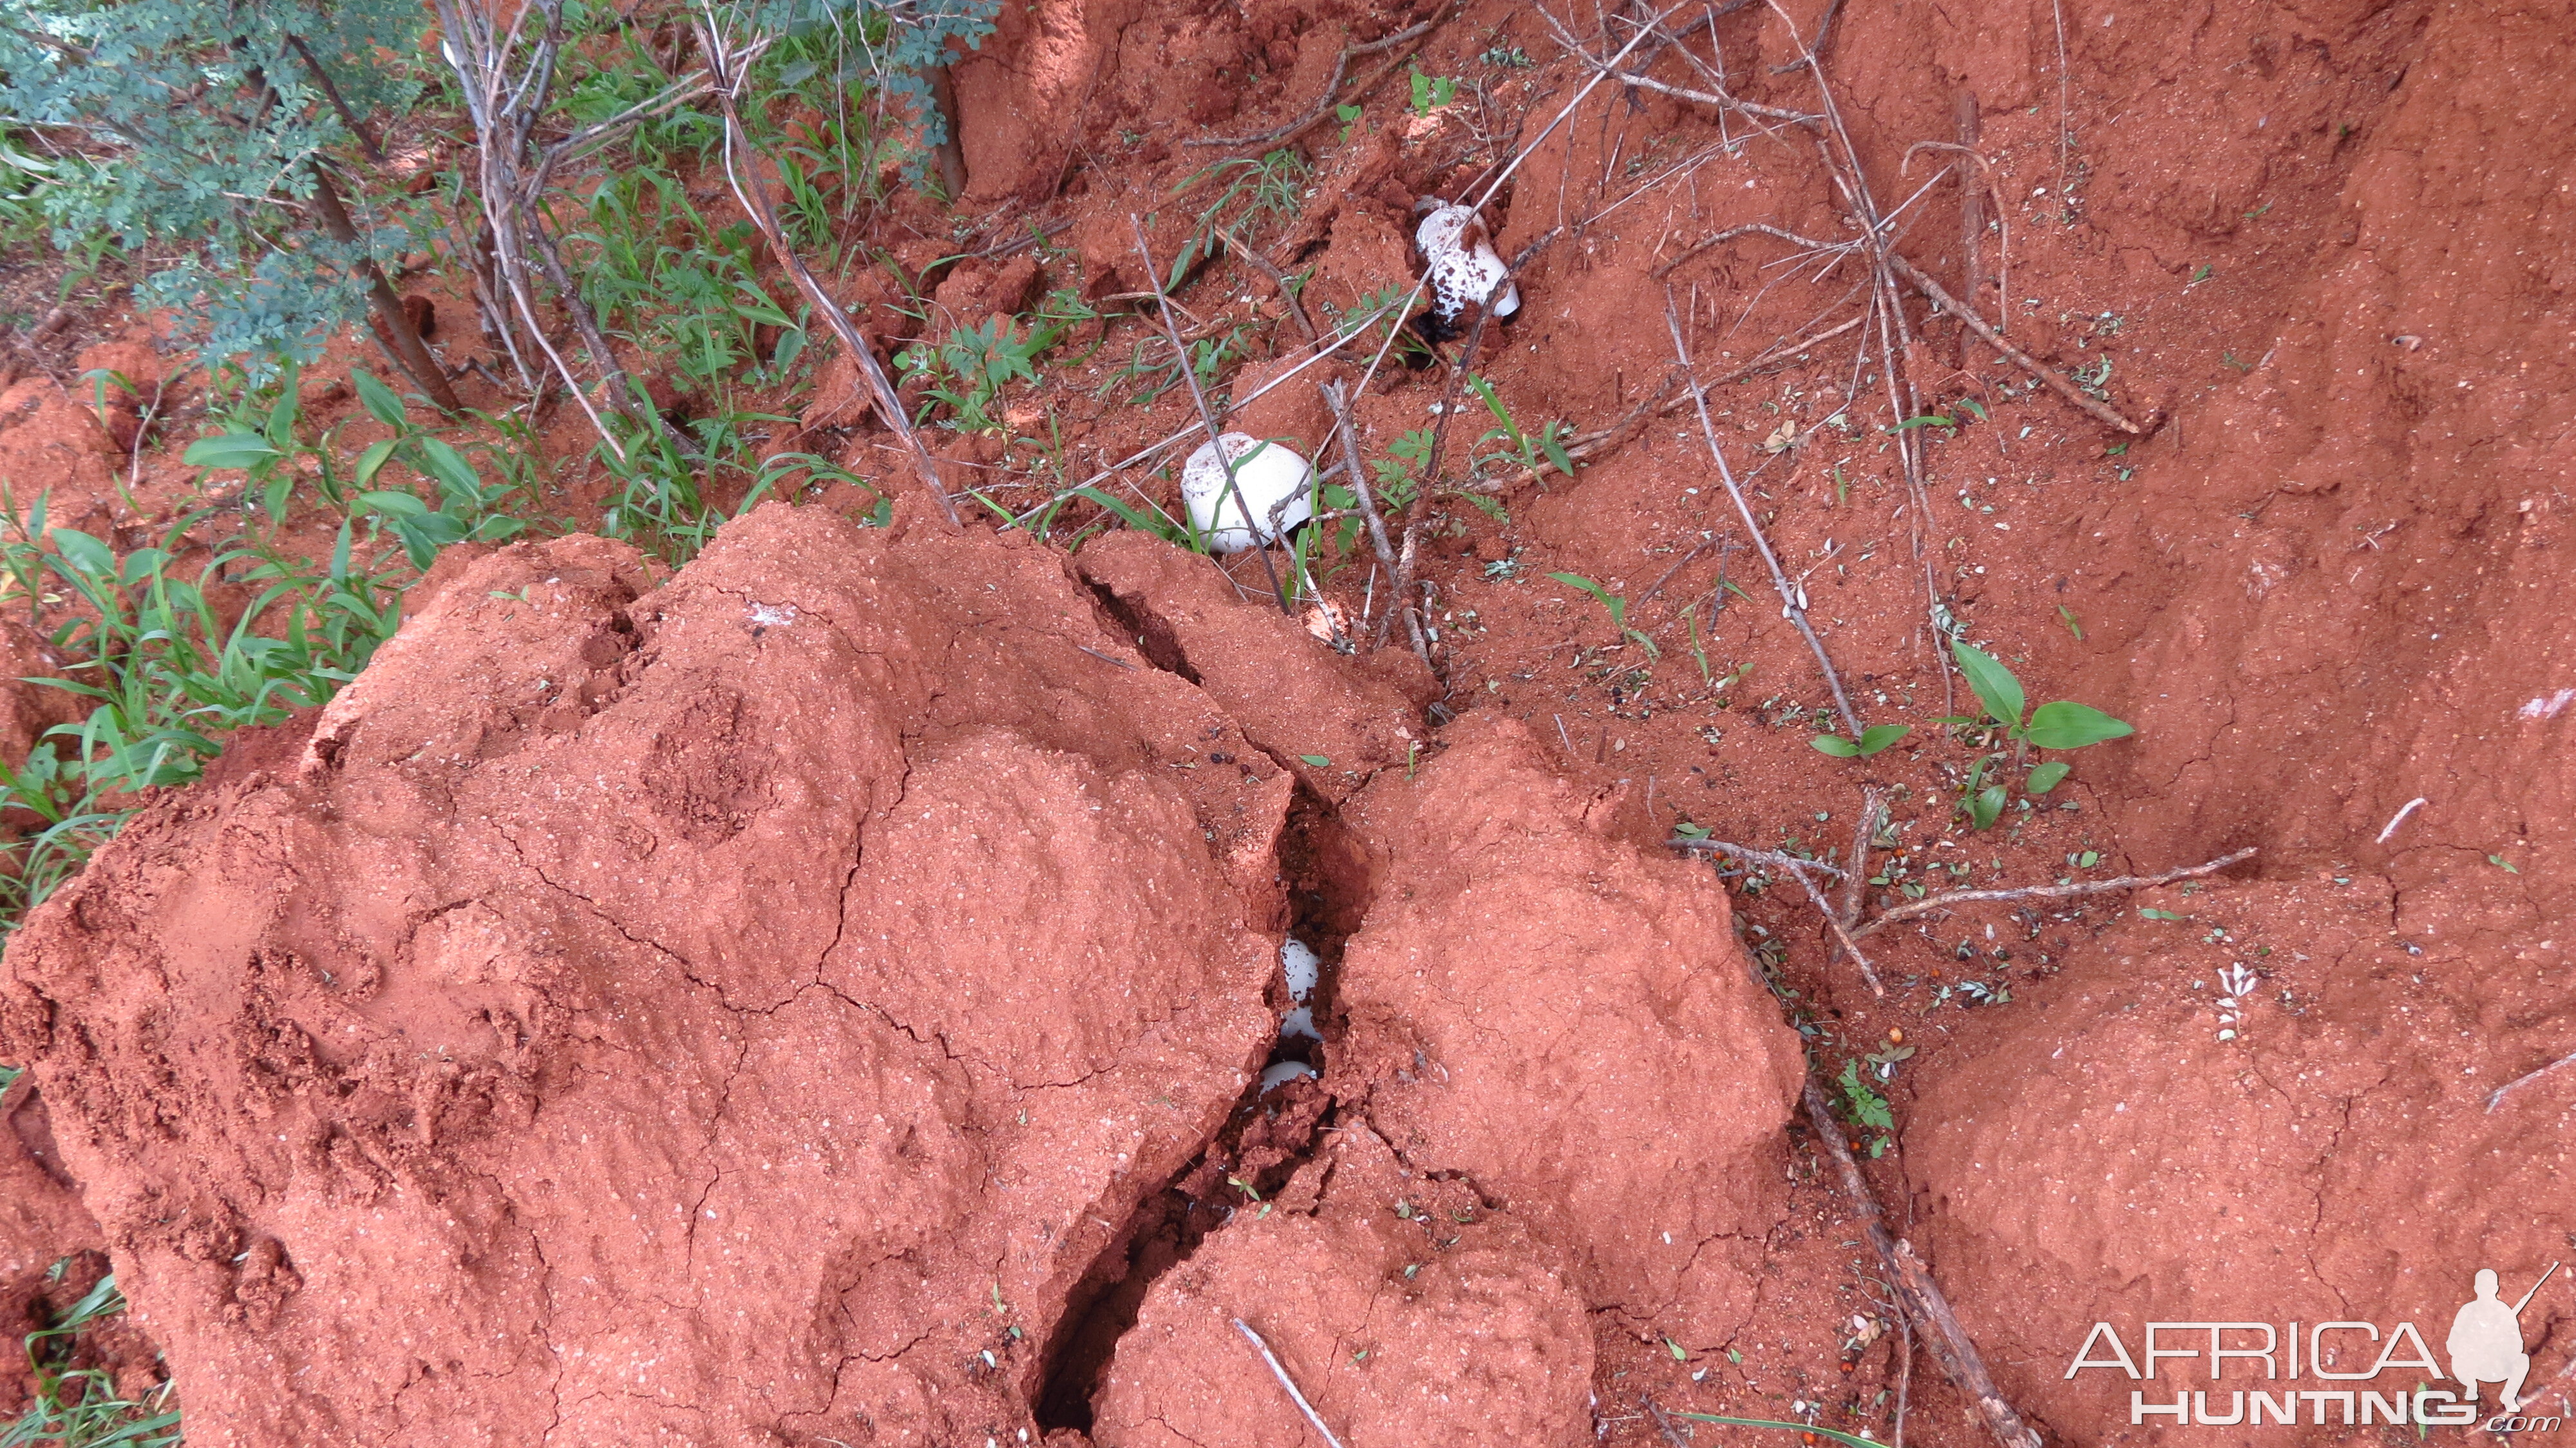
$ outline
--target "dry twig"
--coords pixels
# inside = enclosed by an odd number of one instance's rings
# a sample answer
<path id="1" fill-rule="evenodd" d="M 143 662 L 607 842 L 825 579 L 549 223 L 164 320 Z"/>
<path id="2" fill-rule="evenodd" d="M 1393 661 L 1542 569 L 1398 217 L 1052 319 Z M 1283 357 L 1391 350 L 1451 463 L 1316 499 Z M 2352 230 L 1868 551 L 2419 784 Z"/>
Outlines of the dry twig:
<path id="1" fill-rule="evenodd" d="M 2107 880 L 2059 885 L 2024 887 L 2011 889 L 1954 891 L 1897 906 L 1854 928 L 1851 935 L 1862 938 L 1890 925 L 1964 903 L 2070 898 L 2143 889 L 2214 874 L 2254 856 L 2259 850 L 2250 846 L 2208 862 L 2147 877 L 2123 877 Z"/>
<path id="2" fill-rule="evenodd" d="M 1180 369 L 1212 444 L 1215 458 L 1225 474 L 1224 496 L 1231 501 L 1252 537 L 1254 550 L 1260 555 L 1264 573 L 1283 615 L 1294 616 L 1294 607 L 1254 523 L 1252 511 L 1241 493 L 1234 460 L 1227 455 L 1223 439 L 1223 418 L 1203 391 L 1176 323 L 1139 217 L 1131 213 L 1131 232 L 1157 301 L 1159 317 L 1179 361 Z"/>
<path id="3" fill-rule="evenodd" d="M 1339 55 L 1316 103 L 1292 121 L 1267 131 L 1246 136 L 1189 138 L 1182 144 L 1197 148 L 1258 149 L 1292 138 L 1318 123 L 1333 105 L 1350 60 L 1358 56 L 1382 52 L 1425 37 L 1447 16 L 1448 6 L 1438 15 L 1373 42 L 1346 46 Z M 1410 56 L 1399 56 L 1365 79 L 1354 93 L 1354 99 L 1366 94 Z"/>
<path id="4" fill-rule="evenodd" d="M 1331 1448 L 1342 1448 L 1341 1442 L 1325 1424 L 1317 1411 L 1299 1389 L 1278 1358 L 1260 1334 L 1241 1318 L 1234 1318 L 1232 1323 L 1254 1346 L 1274 1376 L 1313 1428 Z"/>
<path id="5" fill-rule="evenodd" d="M 904 443 L 924 484 L 952 526 L 960 521 L 934 460 L 915 431 L 892 382 L 877 359 L 871 341 L 825 289 L 789 243 L 763 192 L 748 180 L 753 153 L 736 105 L 748 62 L 760 48 L 734 49 L 720 29 L 711 4 L 702 22 L 701 40 L 709 69 L 710 86 L 720 103 L 724 125 L 723 156 L 728 183 L 784 270 L 789 272 L 815 311 L 829 322 L 835 335 L 869 385 L 880 420 Z"/>
<path id="6" fill-rule="evenodd" d="M 1769 568 L 1783 604 L 1784 617 L 1789 617 L 1813 649 L 1851 739 L 1862 738 L 1863 729 L 1819 637 L 1807 621 L 1800 592 L 1787 576 L 1762 531 L 1726 459 L 1707 408 L 1705 390 L 1694 379 L 1690 389 L 1704 437 L 1725 486 L 1756 549 Z M 1667 295 L 1667 322 L 1679 360 L 1686 373 L 1692 365 L 1677 313 Z"/>
<path id="7" fill-rule="evenodd" d="M 2526 1085 L 2548 1076 L 2561 1069 L 2576 1063 L 2576 1053 L 2571 1053 L 2549 1064 L 2530 1072 L 2498 1089 L 2489 1096 L 2486 1107 L 2487 1113 L 2492 1114 L 2509 1094 Z"/>
<path id="8" fill-rule="evenodd" d="M 1804 1087 L 1803 1103 L 1818 1140 L 1835 1163 L 1845 1191 L 1871 1245 L 1878 1254 L 1908 1318 L 1922 1328 L 1935 1357 L 2002 1448 L 2041 1448 L 2041 1438 L 2000 1394 L 1975 1347 L 1932 1276 L 1907 1242 L 1892 1235 L 1821 1089 L 1810 1076 Z"/>

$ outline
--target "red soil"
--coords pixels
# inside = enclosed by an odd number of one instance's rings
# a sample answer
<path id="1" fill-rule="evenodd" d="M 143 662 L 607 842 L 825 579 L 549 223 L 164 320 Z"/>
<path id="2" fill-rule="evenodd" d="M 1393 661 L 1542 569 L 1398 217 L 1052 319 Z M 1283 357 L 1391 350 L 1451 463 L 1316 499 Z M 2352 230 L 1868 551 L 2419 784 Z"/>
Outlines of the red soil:
<path id="1" fill-rule="evenodd" d="M 2518 1292 L 2576 1240 L 2566 1157 L 2576 1067 L 2492 1093 L 2576 1049 L 2567 970 L 2576 645 L 2560 619 L 2576 420 L 2570 13 L 2421 4 L 2063 11 L 2027 4 L 1848 8 L 1823 66 L 1883 206 L 1927 183 L 1970 93 L 2009 269 L 1979 306 L 2057 368 L 2091 367 L 2144 437 L 2114 435 L 1938 316 L 1911 313 L 1932 486 L 1919 519 L 1889 444 L 1885 389 L 1846 333 L 1711 392 L 1717 429 L 1865 717 L 1916 729 L 1871 761 L 1832 762 L 1808 747 L 1829 702 L 1682 410 L 1494 520 L 1452 507 L 1425 542 L 1442 666 L 1337 653 L 1205 564 L 1115 533 L 1065 559 L 1016 534 L 845 531 L 818 508 L 763 508 L 671 581 L 594 540 L 508 548 L 471 565 L 321 717 L 237 745 L 215 781 L 158 803 L 12 944 L 0 990 L 0 1060 L 29 1063 L 79 1204 L 33 1176 L 0 1244 L 13 1272 L 102 1239 L 204 1442 L 1304 1442 L 1309 1431 L 1232 1321 L 1253 1323 L 1346 1443 L 1655 1441 L 1640 1404 L 1796 1419 L 1938 1445 L 1979 1441 L 1927 1356 L 1906 1369 L 1877 1265 L 1789 1109 L 1795 1030 L 1824 1073 L 1896 1044 L 1893 1147 L 1867 1170 L 2013 1398 L 2053 1442 L 2140 1441 L 2117 1373 L 2064 1374 L 2092 1323 L 2367 1320 L 2440 1338 L 2480 1266 Z M 1495 208 L 1505 256 L 1559 231 L 1519 278 L 1527 310 L 1477 361 L 1522 422 L 1605 426 L 1668 377 L 1667 290 L 1705 373 L 1847 318 L 1853 271 L 1798 272 L 1756 236 L 1672 261 L 1738 223 L 1850 236 L 1813 145 L 1605 84 L 1533 152 Z M 1168 258 L 1201 137 L 1255 133 L 1306 110 L 1343 46 L 1430 16 L 1425 6 L 1030 3 L 957 72 L 974 214 L 992 241 L 1063 223 L 1036 267 L 978 262 L 937 287 L 944 317 L 972 323 L 1045 287 L 1134 288 L 1133 211 Z M 1409 205 L 1539 135 L 1584 80 L 1529 8 L 1471 0 L 1415 62 L 1478 86 L 1433 116 L 1405 115 L 1400 71 L 1349 134 L 1318 127 L 1312 196 L 1267 248 L 1315 271 L 1310 307 L 1408 280 Z M 1874 996 L 1785 878 L 1738 894 L 1659 850 L 1675 825 L 1847 854 L 1863 783 L 1892 794 L 1891 882 L 2008 887 L 2154 870 L 2260 848 L 2230 875 L 2136 896 L 1969 906 L 1871 936 Z M 1926 721 L 1966 703 L 1925 614 L 1925 584 L 2041 698 L 2083 699 L 2138 725 L 1989 833 L 1953 812 L 1970 753 Z M 1112 319 L 1102 353 L 1011 405 L 1059 419 L 1072 480 L 1186 424 L 1178 392 L 1145 409 L 1091 395 L 1145 329 Z M 0 397 L 0 460 L 99 493 L 108 463 L 64 378 Z M 1247 1099 L 1284 1001 L 1272 950 L 1292 928 L 1327 958 L 1322 1080 Z M 1744 100 L 1815 106 L 1784 25 L 1754 8 L 1709 21 Z M 2540 1411 L 2566 1411 L 2576 1301 L 2563 1271 L 2521 1317 Z M 1002 507 L 1031 507 L 1059 486 L 1038 445 L 986 438 L 952 454 Z M 1967 275 L 1955 178 L 1914 202 L 1898 248 L 1956 293 Z M 1355 405 L 1372 458 L 1442 400 L 1442 372 L 1381 376 Z M 1298 337 L 1262 279 L 1226 263 L 1183 290 L 1197 314 Z M 914 267 L 956 246 L 941 215 L 908 202 L 872 238 Z M 826 406 L 797 442 L 882 467 L 865 421 Z M 2353 1441 L 2308 1425 L 2192 1431 L 2202 1443 Z M 1650 653 L 1551 570 L 1622 594 Z M 1323 417 L 1301 398 L 1260 423 L 1319 452 Z M 1365 558 L 1328 576 L 1350 615 L 1370 599 Z"/>

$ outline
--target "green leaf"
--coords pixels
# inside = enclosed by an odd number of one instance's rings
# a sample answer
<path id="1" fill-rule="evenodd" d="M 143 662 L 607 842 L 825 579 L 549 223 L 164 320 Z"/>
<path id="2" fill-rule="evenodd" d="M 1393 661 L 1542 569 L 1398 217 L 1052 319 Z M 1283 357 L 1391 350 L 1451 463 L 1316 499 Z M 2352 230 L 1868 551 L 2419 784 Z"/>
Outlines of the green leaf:
<path id="1" fill-rule="evenodd" d="M 2500 854 L 2490 854 L 2487 858 L 2490 863 L 2510 873 L 2519 874 L 2519 869 L 2509 860 Z"/>
<path id="2" fill-rule="evenodd" d="M 1954 641 L 1953 650 L 1958 666 L 1990 716 L 2009 727 L 2020 726 L 2025 697 L 2022 688 L 2010 670 L 1992 656 L 1961 641 Z"/>
<path id="3" fill-rule="evenodd" d="M 266 459 L 281 456 L 281 452 L 258 434 L 227 432 L 199 439 L 190 444 L 183 453 L 183 461 L 190 466 L 213 469 L 247 469 Z"/>
<path id="4" fill-rule="evenodd" d="M 1676 1361 L 1688 1361 L 1687 1351 L 1679 1344 L 1667 1335 L 1663 1340 L 1668 1350 Z"/>
<path id="5" fill-rule="evenodd" d="M 1587 594 L 1595 599 L 1610 613 L 1614 626 L 1625 630 L 1624 615 L 1627 602 L 1624 596 L 1610 593 L 1605 587 L 1582 575 L 1563 572 L 1552 572 L 1546 576 Z"/>
<path id="6" fill-rule="evenodd" d="M 1863 732 L 1857 746 L 1859 754 L 1863 757 L 1873 756 L 1896 743 L 1910 733 L 1910 726 L 1881 724 L 1867 727 Z"/>
<path id="7" fill-rule="evenodd" d="M 2132 726 L 2089 706 L 2069 701 L 2056 701 L 2041 706 L 2034 711 L 2025 737 L 2035 748 L 2070 749 L 2131 735 L 2135 732 Z"/>
<path id="8" fill-rule="evenodd" d="M 2141 906 L 2138 913 L 2145 919 L 2167 921 L 2179 921 L 2187 918 L 2179 913 Z"/>
<path id="9" fill-rule="evenodd" d="M 1995 823 L 2006 803 L 2007 791 L 2003 785 L 1988 786 L 1976 794 L 1970 804 L 1971 821 L 1977 830 L 1988 829 Z"/>
<path id="10" fill-rule="evenodd" d="M 2045 795 L 2058 785 L 2070 771 L 2071 766 L 2061 761 L 2051 761 L 2035 766 L 2031 771 L 2026 783 L 2026 792 L 2034 796 Z"/>
<path id="11" fill-rule="evenodd" d="M 1319 768 L 1330 767 L 1332 762 L 1329 757 L 1320 755 L 1300 755 L 1299 758 L 1308 765 Z"/>
<path id="12" fill-rule="evenodd" d="M 423 437 L 418 440 L 421 452 L 422 470 L 439 482 L 443 491 L 453 500 L 464 506 L 472 506 L 480 501 L 479 477 L 471 464 L 449 444 L 435 437 Z"/>
<path id="13" fill-rule="evenodd" d="M 1963 409 L 1973 412 L 1981 422 L 1989 419 L 1989 414 L 1985 405 L 1974 399 L 1962 399 L 1958 405 Z"/>
<path id="14" fill-rule="evenodd" d="M 401 428 L 408 424 L 406 407 L 400 397 L 366 369 L 353 369 L 351 379 L 365 410 L 378 421 L 390 427 Z"/>
<path id="15" fill-rule="evenodd" d="M 1837 758 L 1858 758 L 1862 752 L 1861 746 L 1853 741 L 1838 735 L 1821 735 L 1811 739 L 1811 744 L 1818 752 Z"/>
<path id="16" fill-rule="evenodd" d="M 387 439 L 370 445 L 362 454 L 356 466 L 353 479 L 356 485 L 362 489 L 369 487 L 373 482 L 377 474 L 392 456 L 398 445 L 397 440 Z"/>
<path id="17" fill-rule="evenodd" d="M 112 550 L 101 541 L 81 531 L 59 527 L 52 532 L 51 537 L 62 559 L 84 576 L 91 579 L 111 580 L 117 575 Z"/>
<path id="18" fill-rule="evenodd" d="M 1956 419 L 1945 415 L 1924 415 L 1906 419 L 1887 430 L 1891 432 L 1900 432 L 1926 426 L 1937 426 L 1947 429 L 1954 429 L 1958 425 Z"/>
<path id="19" fill-rule="evenodd" d="M 360 493 L 358 501 L 363 505 L 381 514 L 395 518 L 414 518 L 427 515 L 431 510 L 420 498 L 408 492 L 397 490 L 377 490 Z"/>

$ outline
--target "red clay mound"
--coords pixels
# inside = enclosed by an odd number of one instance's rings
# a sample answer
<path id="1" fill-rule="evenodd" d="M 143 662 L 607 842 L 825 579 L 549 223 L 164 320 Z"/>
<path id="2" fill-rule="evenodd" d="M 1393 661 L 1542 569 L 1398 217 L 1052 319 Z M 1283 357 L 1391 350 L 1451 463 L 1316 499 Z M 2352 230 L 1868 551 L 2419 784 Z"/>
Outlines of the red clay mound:
<path id="1" fill-rule="evenodd" d="M 1623 794 L 1596 800 L 1548 768 L 1520 725 L 1458 725 L 1451 750 L 1422 769 L 1409 820 L 1382 825 L 1393 855 L 1364 929 L 1348 943 L 1339 984 L 1353 1070 L 1368 1081 L 1368 1117 L 1416 1172 L 1462 1175 L 1489 1210 L 1508 1211 L 1571 1263 L 1570 1277 L 1590 1308 L 1615 1308 L 1628 1328 L 1697 1343 L 1725 1342 L 1751 1311 L 1762 1240 L 1784 1203 L 1784 1125 L 1799 1085 L 1796 1041 L 1745 966 L 1724 896 L 1698 871 L 1607 836 L 1600 827 Z"/>
<path id="2" fill-rule="evenodd" d="M 1907 1161 L 1928 1196 L 1935 1265 L 2006 1395 L 2074 1442 L 2146 1442 L 2168 1418 L 2131 1426 L 2131 1393 L 2169 1407 L 2178 1391 L 2208 1392 L 2208 1412 L 2225 1417 L 2238 1391 L 2457 1391 L 2446 1336 L 2480 1266 L 2499 1271 L 2508 1305 L 2567 1250 L 2576 1215 L 2567 1193 L 2566 1072 L 2494 1094 L 2565 1048 L 2544 1007 L 2558 994 L 2538 951 L 2479 979 L 2463 951 L 2411 949 L 2387 930 L 2394 902 L 2385 885 L 2322 873 L 2304 880 L 2231 886 L 2186 897 L 2169 890 L 2149 905 L 2188 919 L 2131 918 L 2071 958 L 2063 975 L 2007 1007 L 1973 1013 L 1967 1051 L 1934 1060 L 1912 1111 Z M 2273 1364 L 2230 1358 L 2212 1382 L 2207 1332 L 2160 1331 L 2158 1348 L 2200 1355 L 2160 1361 L 2153 1382 L 2100 1366 L 2066 1376 L 2096 1322 L 2109 1323 L 2142 1373 L 2146 1321 L 2268 1323 L 2277 1336 Z M 2533 1412 L 2563 1414 L 2567 1380 L 2547 1381 L 2576 1318 L 2576 1299 L 2553 1283 L 2520 1316 L 2536 1367 L 2525 1397 Z M 2355 1442 L 2338 1406 L 2299 1405 L 2297 1434 L 2268 1421 L 2242 1441 Z M 2263 1331 L 2236 1329 L 2222 1342 L 2230 1350 L 2263 1347 Z M 2410 1322 L 2439 1372 L 2412 1365 L 2428 1355 L 2397 1332 Z M 2291 1322 L 2301 1323 L 2297 1379 L 2288 1357 Z M 2116 1350 L 2100 1342 L 2085 1357 L 2111 1363 Z M 2211 1444 L 2240 1439 L 2195 1426 Z"/>
<path id="3" fill-rule="evenodd" d="M 1465 1183 L 1427 1181 L 1398 1162 L 1388 1145 L 1364 1124 L 1338 1131 L 1269 1207 L 1246 1206 L 1192 1258 L 1161 1279 L 1118 1349 L 1092 1437 L 1103 1448 L 1178 1448 L 1223 1442 L 1322 1445 L 1235 1322 L 1239 1318 L 1259 1332 L 1329 1427 L 1352 1448 L 1421 1444 L 1531 1448 L 1589 1443 L 1593 1346 L 1582 1303 L 1511 1214 L 1489 1212 Z"/>
<path id="4" fill-rule="evenodd" d="M 1438 685 L 1414 657 L 1397 647 L 1343 660 L 1329 651 L 1303 626 L 1257 595 L 1248 607 L 1209 562 L 1141 533 L 1121 532 L 1090 542 L 1078 557 L 1078 568 L 1157 664 L 1196 683 L 1242 723 L 1248 739 L 1330 801 L 1338 803 L 1379 770 L 1406 764 L 1426 736 L 1419 712 L 1438 693 Z"/>
<path id="5" fill-rule="evenodd" d="M 666 587 L 628 549 L 585 538 L 507 548 L 473 566 L 320 717 L 299 765 L 244 770 L 150 809 L 11 943 L 1 1056 L 32 1061 L 67 1162 L 107 1234 L 140 1322 L 170 1353 L 194 1443 L 913 1442 L 1014 1441 L 1065 1297 L 1143 1196 L 1161 1190 L 1217 1130 L 1268 1050 L 1280 900 L 1274 850 L 1292 785 L 1202 692 L 1131 657 L 1055 554 L 989 537 L 868 532 L 772 505 L 739 522 Z"/>

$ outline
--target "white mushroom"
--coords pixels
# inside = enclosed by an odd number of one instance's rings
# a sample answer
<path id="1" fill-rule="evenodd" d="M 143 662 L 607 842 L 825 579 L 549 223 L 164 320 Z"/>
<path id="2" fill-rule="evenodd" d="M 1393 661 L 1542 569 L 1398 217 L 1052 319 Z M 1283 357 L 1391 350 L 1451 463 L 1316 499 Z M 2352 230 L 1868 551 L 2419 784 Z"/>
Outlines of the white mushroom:
<path id="1" fill-rule="evenodd" d="M 1456 325 L 1490 298 L 1493 315 L 1499 319 L 1516 314 L 1520 304 L 1517 289 L 1477 214 L 1467 206 L 1442 204 L 1427 196 L 1421 204 L 1432 207 L 1417 227 L 1416 241 L 1428 265 L 1434 315 L 1443 328 Z"/>
<path id="2" fill-rule="evenodd" d="M 1306 1063 L 1297 1061 L 1284 1061 L 1265 1068 L 1260 1079 L 1260 1093 L 1264 1094 L 1291 1080 L 1316 1077 L 1318 1073 Z"/>
<path id="3" fill-rule="evenodd" d="M 1236 553 L 1276 541 L 1313 514 L 1313 469 L 1307 459 L 1283 445 L 1229 431 L 1220 440 L 1233 465 L 1238 498 L 1228 495 L 1225 463 L 1218 461 L 1217 442 L 1203 443 L 1186 462 L 1181 487 L 1192 525 L 1213 552 Z"/>
<path id="4" fill-rule="evenodd" d="M 1280 955 L 1282 974 L 1291 999 L 1300 1004 L 1307 1003 L 1320 981 L 1321 962 L 1317 953 L 1303 942 L 1293 937 L 1283 939 Z"/>

